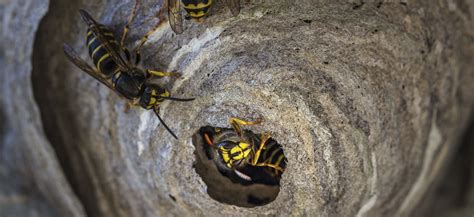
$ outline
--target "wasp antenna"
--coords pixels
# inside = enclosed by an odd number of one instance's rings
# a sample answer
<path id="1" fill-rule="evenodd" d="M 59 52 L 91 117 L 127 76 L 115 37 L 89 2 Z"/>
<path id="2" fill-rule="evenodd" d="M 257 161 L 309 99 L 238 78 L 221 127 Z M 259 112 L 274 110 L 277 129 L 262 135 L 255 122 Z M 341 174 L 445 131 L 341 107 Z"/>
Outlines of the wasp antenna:
<path id="1" fill-rule="evenodd" d="M 178 138 L 166 124 L 162 119 L 159 114 L 159 111 L 157 109 L 153 109 L 153 110 L 161 123 L 170 134 L 176 139 L 178 139 Z"/>
<path id="2" fill-rule="evenodd" d="M 96 22 L 88 12 L 83 9 L 79 9 L 79 14 L 80 12 L 81 17 L 85 23 L 86 22 L 89 25 L 96 24 Z"/>
<path id="3" fill-rule="evenodd" d="M 162 96 L 159 98 L 167 99 L 165 100 L 180 101 L 191 101 L 196 99 L 194 98 L 182 98 L 166 97 Z"/>

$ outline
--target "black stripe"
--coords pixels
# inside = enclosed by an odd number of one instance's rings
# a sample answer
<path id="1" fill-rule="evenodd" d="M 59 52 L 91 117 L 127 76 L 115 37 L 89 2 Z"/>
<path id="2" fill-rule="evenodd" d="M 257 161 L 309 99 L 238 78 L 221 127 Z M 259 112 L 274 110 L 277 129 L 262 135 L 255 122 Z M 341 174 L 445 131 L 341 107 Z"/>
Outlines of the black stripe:
<path id="1" fill-rule="evenodd" d="M 106 76 L 110 76 L 118 69 L 118 65 L 115 63 L 111 57 L 108 57 L 102 61 L 99 67 L 100 72 L 106 75 Z"/>
<path id="2" fill-rule="evenodd" d="M 90 49 L 89 51 L 92 58 L 94 62 L 94 65 L 98 65 L 97 64 L 102 57 L 107 54 L 107 50 L 105 48 L 101 47 L 102 48 L 99 48 L 97 52 L 96 52 L 93 57 L 92 55 L 93 49 Z"/>

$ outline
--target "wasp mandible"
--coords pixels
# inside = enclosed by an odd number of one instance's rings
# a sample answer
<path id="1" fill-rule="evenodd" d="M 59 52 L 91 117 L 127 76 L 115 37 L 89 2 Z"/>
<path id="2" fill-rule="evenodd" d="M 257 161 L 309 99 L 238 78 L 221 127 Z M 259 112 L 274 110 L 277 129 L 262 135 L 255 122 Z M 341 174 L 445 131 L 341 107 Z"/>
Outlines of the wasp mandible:
<path id="1" fill-rule="evenodd" d="M 177 98 L 171 97 L 169 92 L 159 85 L 149 82 L 154 78 L 161 78 L 167 76 L 179 76 L 179 73 L 168 72 L 164 72 L 146 69 L 142 69 L 136 66 L 140 63 L 141 56 L 138 50 L 136 50 L 134 63 L 132 64 L 131 56 L 126 47 L 118 43 L 113 34 L 107 27 L 97 22 L 84 10 L 79 10 L 80 14 L 82 18 L 88 26 L 87 36 L 86 37 L 89 53 L 95 65 L 95 69 L 88 64 L 67 44 L 64 44 L 63 48 L 68 59 L 85 72 L 114 91 L 120 96 L 130 100 L 133 105 L 138 105 L 148 110 L 152 109 L 162 124 L 171 135 L 177 139 L 177 137 L 161 118 L 159 114 L 160 104 L 163 100 L 186 101 L 194 100 L 194 98 Z"/>

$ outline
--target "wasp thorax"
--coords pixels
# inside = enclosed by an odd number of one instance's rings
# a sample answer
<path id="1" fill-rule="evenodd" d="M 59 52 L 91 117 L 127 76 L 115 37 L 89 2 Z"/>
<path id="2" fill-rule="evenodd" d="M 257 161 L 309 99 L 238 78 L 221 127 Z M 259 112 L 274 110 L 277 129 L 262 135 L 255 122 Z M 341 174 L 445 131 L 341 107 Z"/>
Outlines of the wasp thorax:
<path id="1" fill-rule="evenodd" d="M 255 133 L 249 130 L 242 130 L 243 125 L 250 125 L 259 124 L 256 122 L 247 122 L 237 119 L 231 119 L 232 128 L 222 128 L 209 126 L 203 127 L 193 136 L 193 143 L 196 147 L 197 161 L 195 165 L 196 171 L 207 185 L 208 192 L 211 197 L 220 202 L 245 207 L 253 207 L 268 204 L 276 198 L 279 192 L 280 180 L 286 167 L 286 158 L 284 154 L 282 146 L 272 139 L 269 134 L 263 133 Z"/>
<path id="2" fill-rule="evenodd" d="M 128 73 L 116 72 L 112 78 L 112 82 L 116 90 L 124 96 L 129 99 L 133 99 L 139 97 L 141 93 L 142 89 L 142 82 L 138 79 L 135 78 L 131 76 Z"/>

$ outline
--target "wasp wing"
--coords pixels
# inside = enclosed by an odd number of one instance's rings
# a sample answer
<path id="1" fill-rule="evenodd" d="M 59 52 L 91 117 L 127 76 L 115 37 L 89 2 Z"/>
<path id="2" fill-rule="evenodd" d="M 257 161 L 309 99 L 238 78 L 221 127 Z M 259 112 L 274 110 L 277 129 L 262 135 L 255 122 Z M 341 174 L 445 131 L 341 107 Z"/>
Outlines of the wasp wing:
<path id="1" fill-rule="evenodd" d="M 113 85 L 104 78 L 101 75 L 98 71 L 94 69 L 82 59 L 77 54 L 70 45 L 64 43 L 63 48 L 64 52 L 68 59 L 72 62 L 79 68 L 100 82 L 108 87 L 115 92 L 120 96 L 122 96 L 113 86 Z"/>
<path id="2" fill-rule="evenodd" d="M 95 21 L 90 15 L 89 13 L 82 9 L 78 11 L 80 12 L 82 18 L 89 26 L 90 31 L 96 36 L 100 43 L 107 51 L 113 59 L 114 61 L 119 67 L 122 71 L 130 71 L 131 68 L 129 64 L 123 59 L 118 50 L 111 45 L 111 43 L 117 43 L 117 47 L 121 48 L 117 41 L 113 42 L 107 39 L 104 34 L 102 29 L 100 28 L 104 28 L 104 26 Z"/>
<path id="3" fill-rule="evenodd" d="M 226 0 L 227 7 L 231 10 L 231 13 L 235 16 L 237 16 L 240 12 L 240 0 Z"/>
<path id="4" fill-rule="evenodd" d="M 173 31 L 177 34 L 181 34 L 183 31 L 183 21 L 181 12 L 181 8 L 180 4 L 181 0 L 168 0 L 168 17 L 170 25 Z"/>

